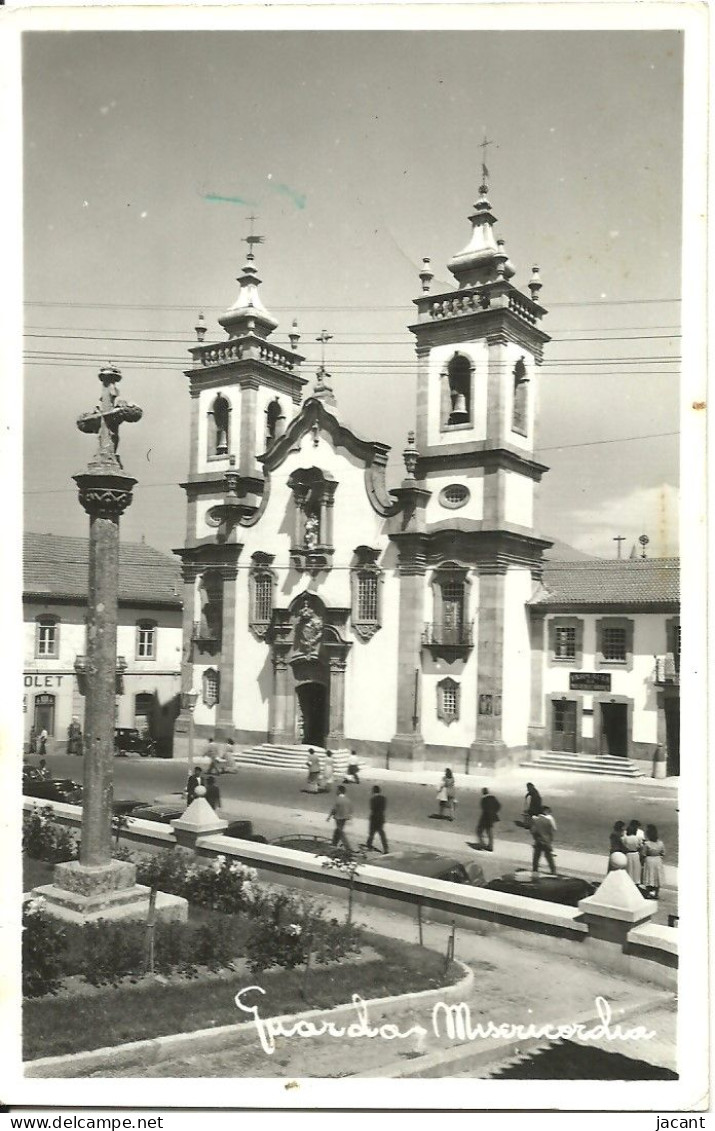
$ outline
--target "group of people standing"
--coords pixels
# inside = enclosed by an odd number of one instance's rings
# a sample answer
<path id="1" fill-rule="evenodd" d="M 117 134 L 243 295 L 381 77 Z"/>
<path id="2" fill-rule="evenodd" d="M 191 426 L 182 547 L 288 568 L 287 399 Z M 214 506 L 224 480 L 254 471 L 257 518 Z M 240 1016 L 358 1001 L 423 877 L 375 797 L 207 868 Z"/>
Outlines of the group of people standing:
<path id="1" fill-rule="evenodd" d="M 626 870 L 633 881 L 656 898 L 664 880 L 664 865 L 665 847 L 654 824 L 648 824 L 644 831 L 638 819 L 633 819 L 627 824 L 621 820 L 615 822 L 610 836 L 608 872 L 618 867 L 613 854 L 624 854 L 626 858 Z"/>
<path id="2" fill-rule="evenodd" d="M 335 766 L 332 753 L 328 748 L 325 753 L 325 757 L 322 763 L 319 755 L 313 748 L 309 748 L 308 757 L 306 765 L 308 770 L 305 792 L 316 793 L 331 792 L 335 781 Z M 359 766 L 355 751 L 351 751 L 344 784 L 351 782 L 360 785 L 359 774 Z"/>
<path id="3" fill-rule="evenodd" d="M 202 795 L 215 811 L 219 809 L 221 802 L 220 790 L 214 774 L 209 773 L 205 775 L 201 767 L 195 767 L 187 780 L 186 794 L 188 807 L 196 799 L 198 786 L 202 786 L 206 793 Z"/>

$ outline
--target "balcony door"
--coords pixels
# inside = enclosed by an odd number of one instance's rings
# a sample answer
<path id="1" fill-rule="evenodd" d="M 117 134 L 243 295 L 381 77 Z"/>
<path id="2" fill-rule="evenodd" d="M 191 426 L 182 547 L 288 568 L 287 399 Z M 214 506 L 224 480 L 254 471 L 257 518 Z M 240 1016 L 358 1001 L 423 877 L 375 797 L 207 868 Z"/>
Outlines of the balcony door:
<path id="1" fill-rule="evenodd" d="M 442 590 L 442 644 L 460 644 L 463 640 L 464 614 L 464 584 L 459 581 L 445 583 Z"/>

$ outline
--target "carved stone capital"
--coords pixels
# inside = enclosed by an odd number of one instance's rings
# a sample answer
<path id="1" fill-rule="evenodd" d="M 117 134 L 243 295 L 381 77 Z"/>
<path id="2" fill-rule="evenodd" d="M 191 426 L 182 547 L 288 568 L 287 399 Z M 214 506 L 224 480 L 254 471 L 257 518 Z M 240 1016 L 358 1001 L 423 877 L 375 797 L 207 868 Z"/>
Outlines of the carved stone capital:
<path id="1" fill-rule="evenodd" d="M 91 517 L 107 518 L 117 521 L 132 502 L 132 490 L 137 481 L 132 477 L 124 475 L 81 473 L 73 477 L 78 486 L 80 504 Z"/>

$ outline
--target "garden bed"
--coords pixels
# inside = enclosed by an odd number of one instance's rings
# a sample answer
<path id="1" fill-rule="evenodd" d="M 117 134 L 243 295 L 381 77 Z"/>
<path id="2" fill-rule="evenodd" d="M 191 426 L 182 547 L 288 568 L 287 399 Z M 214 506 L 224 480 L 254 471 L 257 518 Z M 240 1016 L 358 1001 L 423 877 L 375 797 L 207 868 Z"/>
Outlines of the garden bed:
<path id="1" fill-rule="evenodd" d="M 25 1002 L 23 1012 L 23 1055 L 26 1060 L 72 1053 L 167 1035 L 227 1025 L 247 1020 L 234 1003 L 235 992 L 256 981 L 245 973 L 223 973 L 219 976 L 162 984 L 147 978 L 139 984 L 101 988 L 90 996 L 50 997 Z M 455 981 L 463 972 L 453 965 L 445 975 L 444 957 L 413 944 L 370 935 L 370 950 L 378 953 L 375 960 L 358 955 L 327 967 L 311 969 L 305 997 L 303 994 L 303 971 L 273 969 L 260 975 L 259 983 L 266 992 L 261 1012 L 266 1017 L 312 1009 L 327 1009 L 349 1002 L 354 992 L 360 994 L 365 1000 L 436 988 Z"/>

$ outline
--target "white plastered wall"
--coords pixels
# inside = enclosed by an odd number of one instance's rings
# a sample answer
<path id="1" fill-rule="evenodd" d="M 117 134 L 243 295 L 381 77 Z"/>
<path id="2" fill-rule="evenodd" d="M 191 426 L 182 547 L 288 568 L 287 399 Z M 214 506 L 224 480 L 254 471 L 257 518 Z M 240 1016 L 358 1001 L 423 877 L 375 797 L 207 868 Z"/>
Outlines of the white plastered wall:
<path id="1" fill-rule="evenodd" d="M 453 472 L 441 473 L 429 476 L 426 481 L 426 486 L 432 493 L 425 510 L 425 518 L 428 523 L 448 521 L 452 518 L 479 520 L 483 519 L 484 468 L 460 468 Z M 453 484 L 459 484 L 467 487 L 470 497 L 466 504 L 457 508 L 443 506 L 438 499 L 442 489 Z"/>
<path id="2" fill-rule="evenodd" d="M 509 568 L 504 578 L 504 640 L 503 663 L 502 735 L 508 747 L 526 746 L 530 709 L 531 656 L 527 603 L 533 590 L 533 582 L 528 567 L 514 565 Z"/>
<path id="3" fill-rule="evenodd" d="M 477 705 L 477 678 L 479 579 L 477 573 L 470 573 L 469 578 L 466 619 L 473 627 L 472 647 L 464 658 L 451 662 L 428 659 L 429 652 L 425 653 L 421 683 L 421 723 L 424 740 L 427 745 L 443 745 L 463 748 L 468 746 L 475 740 Z M 447 676 L 459 684 L 460 692 L 460 718 L 449 724 L 437 717 L 437 684 Z M 431 575 L 429 571 L 425 577 L 425 620 L 433 620 L 433 587 L 430 582 Z"/>
<path id="4" fill-rule="evenodd" d="M 534 481 L 528 477 L 514 471 L 506 469 L 501 472 L 504 478 L 504 517 L 507 522 L 529 528 L 533 528 L 534 510 Z"/>

